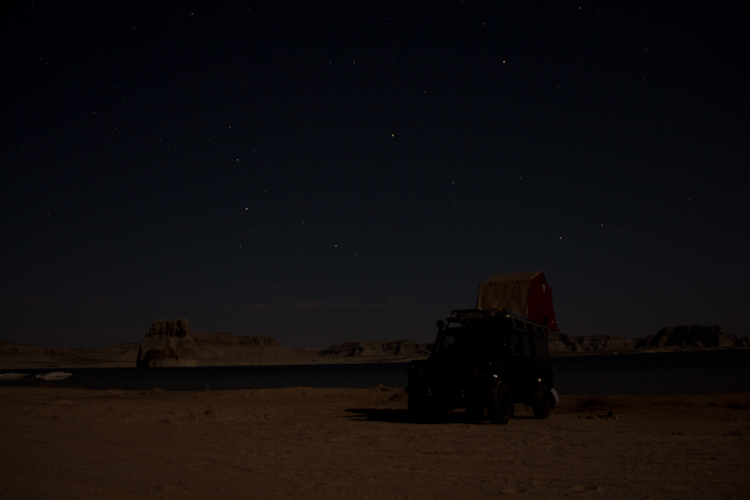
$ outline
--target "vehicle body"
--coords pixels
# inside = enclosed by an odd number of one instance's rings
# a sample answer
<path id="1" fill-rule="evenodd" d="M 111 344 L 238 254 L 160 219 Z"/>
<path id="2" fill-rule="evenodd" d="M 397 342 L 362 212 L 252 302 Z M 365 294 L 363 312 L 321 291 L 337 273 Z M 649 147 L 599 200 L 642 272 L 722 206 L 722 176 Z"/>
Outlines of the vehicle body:
<path id="1" fill-rule="evenodd" d="M 409 411 L 419 418 L 431 418 L 460 407 L 466 408 L 471 419 L 481 418 L 486 408 L 491 422 L 506 424 L 513 412 L 514 404 L 523 403 L 532 406 L 536 418 L 546 418 L 557 402 L 557 396 L 554 390 L 554 371 L 550 361 L 548 345 L 549 329 L 545 326 L 531 321 L 525 316 L 507 309 L 493 310 L 470 309 L 453 311 L 447 322 L 438 321 L 438 335 L 430 359 L 411 361 L 408 372 Z"/>

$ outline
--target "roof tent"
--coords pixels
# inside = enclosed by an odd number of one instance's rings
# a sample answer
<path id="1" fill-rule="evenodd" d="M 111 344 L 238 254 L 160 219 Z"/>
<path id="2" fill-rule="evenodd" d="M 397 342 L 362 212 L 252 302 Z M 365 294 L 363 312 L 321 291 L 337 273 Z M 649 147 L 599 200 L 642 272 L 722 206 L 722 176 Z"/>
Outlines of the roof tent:
<path id="1" fill-rule="evenodd" d="M 525 315 L 532 321 L 546 326 L 552 331 L 558 331 L 553 305 L 551 289 L 544 275 L 541 271 L 495 275 L 479 284 L 477 308 L 483 310 L 500 309 L 507 308 L 516 313 Z"/>

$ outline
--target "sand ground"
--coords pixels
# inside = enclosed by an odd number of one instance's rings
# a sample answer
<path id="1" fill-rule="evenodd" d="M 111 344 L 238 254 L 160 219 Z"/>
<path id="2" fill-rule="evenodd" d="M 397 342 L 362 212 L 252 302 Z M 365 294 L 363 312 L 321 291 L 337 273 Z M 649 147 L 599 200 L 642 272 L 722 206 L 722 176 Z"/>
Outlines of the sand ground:
<path id="1" fill-rule="evenodd" d="M 559 408 L 546 420 L 535 420 L 527 407 L 517 404 L 517 414 L 506 427 L 466 421 L 465 413 L 455 412 L 439 423 L 410 423 L 406 410 L 406 396 L 402 389 L 324 389 L 300 388 L 210 392 L 150 392 L 94 391 L 77 389 L 0 387 L 0 499 L 75 499 L 393 498 L 748 498 L 750 486 L 750 394 L 663 396 L 563 397 Z"/>

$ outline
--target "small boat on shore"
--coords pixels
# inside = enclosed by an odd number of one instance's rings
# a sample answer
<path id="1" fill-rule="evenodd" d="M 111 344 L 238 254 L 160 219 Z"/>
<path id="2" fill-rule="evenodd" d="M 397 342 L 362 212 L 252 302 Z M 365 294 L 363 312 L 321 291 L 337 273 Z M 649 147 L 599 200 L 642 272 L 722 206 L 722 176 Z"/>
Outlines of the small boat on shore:
<path id="1" fill-rule="evenodd" d="M 68 372 L 57 371 L 57 372 L 44 373 L 40 373 L 35 376 L 35 378 L 47 381 L 52 381 L 63 380 L 69 378 L 73 374 Z"/>

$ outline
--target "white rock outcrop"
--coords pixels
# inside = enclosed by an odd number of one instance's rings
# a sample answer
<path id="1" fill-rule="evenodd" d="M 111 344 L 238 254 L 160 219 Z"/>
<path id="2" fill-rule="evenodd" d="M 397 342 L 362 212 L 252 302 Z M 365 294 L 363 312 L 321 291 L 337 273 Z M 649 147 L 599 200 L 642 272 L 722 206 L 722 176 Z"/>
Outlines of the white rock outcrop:
<path id="1" fill-rule="evenodd" d="M 174 320 L 158 320 L 151 327 L 139 349 L 136 367 L 184 367 L 197 366 L 197 347 L 195 341 L 189 332 L 189 326 L 186 319 L 178 319 Z"/>

